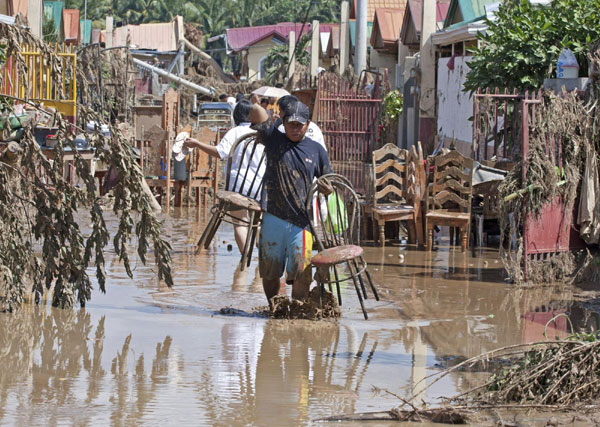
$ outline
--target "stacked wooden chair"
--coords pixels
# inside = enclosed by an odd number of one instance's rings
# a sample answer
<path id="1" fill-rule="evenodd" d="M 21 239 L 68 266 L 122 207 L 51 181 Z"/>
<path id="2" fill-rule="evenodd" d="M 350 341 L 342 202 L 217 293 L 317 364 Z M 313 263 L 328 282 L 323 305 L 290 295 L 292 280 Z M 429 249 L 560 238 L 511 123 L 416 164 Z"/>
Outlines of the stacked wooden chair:
<path id="1" fill-rule="evenodd" d="M 463 156 L 457 150 L 451 150 L 447 153 L 434 158 L 433 182 L 430 186 L 430 193 L 427 199 L 428 203 L 426 216 L 427 250 L 432 250 L 433 242 L 433 226 L 449 226 L 460 231 L 461 248 L 464 252 L 468 247 L 471 218 L 472 194 L 473 160 Z"/>
<path id="2" fill-rule="evenodd" d="M 381 246 L 385 246 L 385 223 L 393 221 L 407 221 L 409 236 L 409 243 L 414 243 L 416 238 L 420 246 L 424 244 L 421 208 L 421 201 L 425 191 L 425 174 L 422 149 L 419 142 L 417 147 L 413 146 L 410 152 L 388 143 L 380 149 L 373 152 L 372 164 L 373 172 L 373 195 L 371 211 L 373 216 L 374 236 Z"/>
<path id="3" fill-rule="evenodd" d="M 264 151 L 261 153 L 257 152 L 258 143 L 256 139 L 256 133 L 251 133 L 238 139 L 231 148 L 225 171 L 225 190 L 219 190 L 216 195 L 217 201 L 216 205 L 211 209 L 212 215 L 197 245 L 198 251 L 202 248 L 208 248 L 220 225 L 223 221 L 233 224 L 243 224 L 249 227 L 247 236 L 241 256 L 240 265 L 241 270 L 250 265 L 252 252 L 256 241 L 261 219 L 261 206 L 257 200 L 260 196 L 263 184 L 254 176 L 249 176 L 249 168 L 238 167 L 238 172 L 232 175 L 232 166 L 234 161 L 239 161 L 240 166 L 250 159 L 257 164 L 257 170 L 265 165 L 266 159 Z M 235 210 L 248 209 L 249 215 L 247 220 L 238 218 L 230 213 Z"/>
<path id="4" fill-rule="evenodd" d="M 328 195 L 322 194 L 316 181 L 310 189 L 307 201 L 307 209 L 310 215 L 310 227 L 319 253 L 312 258 L 312 264 L 317 270 L 315 277 L 322 294 L 326 283 L 332 293 L 332 284 L 336 285 L 338 304 L 342 304 L 340 284 L 347 281 L 353 283 L 365 320 L 368 316 L 364 304 L 364 299 L 368 298 L 365 282 L 367 282 L 376 300 L 380 299 L 367 268 L 367 264 L 363 257 L 363 250 L 359 245 L 359 219 L 360 213 L 359 200 L 350 183 L 345 177 L 335 174 L 329 174 L 319 179 L 326 179 L 333 191 Z"/>

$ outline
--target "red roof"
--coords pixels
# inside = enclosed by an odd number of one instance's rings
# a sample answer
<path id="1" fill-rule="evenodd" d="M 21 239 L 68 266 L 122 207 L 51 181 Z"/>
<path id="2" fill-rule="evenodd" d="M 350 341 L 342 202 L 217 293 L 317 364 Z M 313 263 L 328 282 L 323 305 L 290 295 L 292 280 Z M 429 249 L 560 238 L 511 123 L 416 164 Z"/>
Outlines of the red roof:
<path id="1" fill-rule="evenodd" d="M 375 13 L 376 9 L 383 8 L 395 9 L 400 8 L 404 9 L 407 0 L 368 0 L 367 5 L 367 12 L 368 22 L 374 22 L 375 18 Z M 357 1 L 359 0 L 353 0 L 351 4 L 350 15 L 350 19 L 356 19 Z"/>
<path id="2" fill-rule="evenodd" d="M 7 0 L 7 13 L 12 16 L 16 16 L 17 13 L 21 13 L 24 17 L 28 17 L 28 0 Z"/>
<path id="3" fill-rule="evenodd" d="M 296 31 L 296 39 L 300 38 L 302 34 L 308 34 L 312 29 L 312 25 L 307 23 L 303 27 L 301 23 L 291 23 L 287 22 L 271 25 L 226 29 L 227 42 L 230 48 L 235 51 L 239 51 L 247 48 L 267 38 L 272 37 L 278 38 L 282 41 L 287 41 L 291 31 Z M 331 32 L 332 24 L 319 24 L 319 33 L 327 32 Z"/>
<path id="4" fill-rule="evenodd" d="M 376 49 L 392 49 L 396 48 L 398 40 L 400 36 L 400 32 L 405 6 L 393 9 L 389 8 L 377 8 L 375 12 L 375 19 L 371 36 L 370 44 Z"/>
<path id="5" fill-rule="evenodd" d="M 417 36 L 419 39 L 422 29 L 422 0 L 408 0 L 405 12 L 402 29 L 403 39 L 410 24 L 414 25 Z M 437 0 L 436 9 L 436 22 L 443 22 L 448 12 L 450 0 Z"/>
<path id="6" fill-rule="evenodd" d="M 64 39 L 65 43 L 72 43 L 79 44 L 79 33 L 80 25 L 79 10 L 75 9 L 63 9 L 63 23 Z"/>

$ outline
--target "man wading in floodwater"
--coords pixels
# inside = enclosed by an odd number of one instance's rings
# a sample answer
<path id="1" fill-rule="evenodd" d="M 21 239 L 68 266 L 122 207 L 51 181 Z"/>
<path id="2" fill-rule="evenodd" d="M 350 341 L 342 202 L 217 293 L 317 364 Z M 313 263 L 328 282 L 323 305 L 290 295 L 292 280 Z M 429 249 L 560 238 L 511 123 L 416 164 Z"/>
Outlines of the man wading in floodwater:
<path id="1" fill-rule="evenodd" d="M 308 192 L 314 179 L 332 172 L 327 153 L 318 143 L 305 136 L 309 123 L 309 108 L 299 101 L 288 104 L 282 113 L 285 134 L 277 130 L 264 109 L 258 103 L 252 106 L 249 117 L 253 126 L 258 132 L 260 141 L 265 147 L 267 161 L 261 205 L 264 213 L 259 237 L 259 269 L 265 294 L 272 309 L 271 298 L 277 295 L 280 287 L 280 279 L 286 270 L 288 280 L 293 280 L 292 299 L 307 299 L 311 280 L 311 269 L 312 235 L 309 230 L 309 217 L 306 207 Z"/>

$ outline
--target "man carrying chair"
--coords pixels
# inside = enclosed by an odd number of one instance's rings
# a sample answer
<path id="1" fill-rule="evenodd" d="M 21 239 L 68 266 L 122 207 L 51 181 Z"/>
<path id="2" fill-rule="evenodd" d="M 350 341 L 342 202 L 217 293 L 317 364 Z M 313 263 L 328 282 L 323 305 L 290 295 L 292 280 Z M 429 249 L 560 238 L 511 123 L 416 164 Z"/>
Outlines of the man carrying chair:
<path id="1" fill-rule="evenodd" d="M 251 123 L 258 132 L 259 142 L 264 145 L 267 161 L 261 205 L 263 212 L 263 217 L 259 240 L 259 268 L 265 294 L 270 306 L 272 297 L 278 295 L 280 280 L 286 270 L 288 280 L 293 280 L 292 299 L 307 299 L 311 280 L 311 267 L 312 237 L 306 203 L 310 187 L 314 179 L 332 172 L 328 156 L 324 148 L 306 135 L 310 115 L 308 107 L 300 102 L 290 102 L 281 113 L 285 133 L 277 129 L 265 110 L 258 103 L 252 106 L 249 117 Z"/>

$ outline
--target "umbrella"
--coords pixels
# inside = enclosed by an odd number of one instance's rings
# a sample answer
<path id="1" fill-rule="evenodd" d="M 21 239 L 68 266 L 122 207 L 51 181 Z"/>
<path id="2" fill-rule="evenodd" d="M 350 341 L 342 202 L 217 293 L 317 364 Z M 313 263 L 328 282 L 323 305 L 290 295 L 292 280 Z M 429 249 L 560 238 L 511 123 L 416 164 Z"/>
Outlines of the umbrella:
<path id="1" fill-rule="evenodd" d="M 278 88 L 269 86 L 263 86 L 253 91 L 252 94 L 255 94 L 259 96 L 278 98 L 291 94 L 289 92 L 282 88 Z"/>

